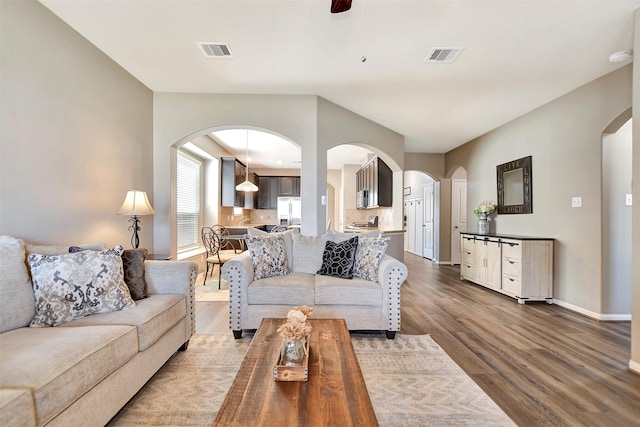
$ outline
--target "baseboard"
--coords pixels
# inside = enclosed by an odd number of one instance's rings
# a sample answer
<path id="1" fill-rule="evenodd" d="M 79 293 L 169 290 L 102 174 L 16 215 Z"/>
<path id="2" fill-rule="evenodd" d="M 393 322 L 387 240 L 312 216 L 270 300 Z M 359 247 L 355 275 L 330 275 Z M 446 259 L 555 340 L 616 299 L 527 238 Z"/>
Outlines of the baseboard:
<path id="1" fill-rule="evenodd" d="M 640 375 L 640 363 L 634 362 L 633 360 L 629 360 L 629 364 L 628 369 L 632 372 Z"/>
<path id="2" fill-rule="evenodd" d="M 631 321 L 631 314 L 603 314 L 594 312 L 558 299 L 554 299 L 553 303 L 583 315 L 597 320 L 604 321 Z"/>
<path id="3" fill-rule="evenodd" d="M 440 261 L 435 260 L 433 261 L 435 264 L 442 265 L 454 265 L 449 261 Z"/>

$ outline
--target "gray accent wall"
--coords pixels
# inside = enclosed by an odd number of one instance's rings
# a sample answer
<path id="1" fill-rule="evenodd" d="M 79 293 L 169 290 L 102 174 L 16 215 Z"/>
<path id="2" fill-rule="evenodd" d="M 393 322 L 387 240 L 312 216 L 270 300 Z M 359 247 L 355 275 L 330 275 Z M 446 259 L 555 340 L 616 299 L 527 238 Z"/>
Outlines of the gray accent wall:
<path id="1" fill-rule="evenodd" d="M 531 155 L 532 159 L 533 213 L 518 215 L 498 215 L 492 223 L 493 231 L 499 233 L 554 238 L 554 298 L 560 303 L 594 317 L 603 316 L 602 277 L 602 135 L 605 129 L 631 105 L 632 67 L 628 65 L 571 92 L 446 154 L 446 171 L 455 166 L 463 166 L 468 174 L 468 223 L 475 224 L 471 208 L 486 199 L 496 199 L 496 165 Z M 571 197 L 582 196 L 582 208 L 571 208 Z"/>
<path id="2" fill-rule="evenodd" d="M 1 120 L 0 149 L 0 234 L 6 234 L 43 244 L 78 244 L 90 241 L 104 241 L 110 245 L 122 243 L 129 248 L 128 218 L 116 215 L 128 190 L 134 188 L 147 191 L 153 205 L 152 116 L 152 92 L 39 3 L 34 1 L 2 1 L 0 5 Z M 141 247 L 153 248 L 153 222 L 151 217 L 142 217 Z"/>

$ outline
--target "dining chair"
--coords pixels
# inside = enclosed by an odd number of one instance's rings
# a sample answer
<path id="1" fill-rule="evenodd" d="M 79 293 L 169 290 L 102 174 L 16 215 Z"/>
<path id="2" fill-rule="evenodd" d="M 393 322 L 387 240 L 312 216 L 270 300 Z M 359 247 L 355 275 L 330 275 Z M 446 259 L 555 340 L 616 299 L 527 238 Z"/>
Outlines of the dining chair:
<path id="1" fill-rule="evenodd" d="M 213 227 L 203 227 L 201 233 L 202 241 L 207 253 L 206 264 L 206 268 L 203 285 L 204 287 L 211 267 L 211 274 L 215 270 L 215 266 L 218 265 L 219 269 L 219 278 L 218 276 L 219 290 L 221 287 L 221 269 L 224 264 L 235 256 L 235 253 L 228 253 L 228 251 L 223 252 L 221 249 L 221 240 L 220 236 Z"/>

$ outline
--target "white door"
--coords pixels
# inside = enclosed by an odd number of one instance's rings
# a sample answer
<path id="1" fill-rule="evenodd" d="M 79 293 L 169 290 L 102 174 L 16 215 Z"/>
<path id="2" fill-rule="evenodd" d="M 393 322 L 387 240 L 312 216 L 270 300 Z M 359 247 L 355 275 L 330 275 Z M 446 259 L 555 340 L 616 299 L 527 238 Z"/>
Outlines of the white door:
<path id="1" fill-rule="evenodd" d="M 408 241 L 407 250 L 412 253 L 415 253 L 415 230 L 416 226 L 415 221 L 415 203 L 413 199 L 407 202 L 406 210 L 407 222 L 407 243 Z"/>
<path id="2" fill-rule="evenodd" d="M 460 264 L 461 259 L 460 236 L 460 232 L 467 231 L 467 221 L 466 217 L 467 213 L 467 181 L 454 179 L 452 182 L 452 224 L 451 245 L 452 251 L 451 256 L 452 264 Z"/>
<path id="3" fill-rule="evenodd" d="M 423 208 L 423 199 L 419 198 L 415 200 L 415 227 L 414 231 L 415 239 L 415 250 L 414 252 L 416 255 L 423 256 L 423 225 L 424 221 Z"/>
<path id="4" fill-rule="evenodd" d="M 433 259 L 434 257 L 434 185 L 435 184 L 431 183 L 424 186 L 423 191 L 423 254 L 424 258 Z"/>

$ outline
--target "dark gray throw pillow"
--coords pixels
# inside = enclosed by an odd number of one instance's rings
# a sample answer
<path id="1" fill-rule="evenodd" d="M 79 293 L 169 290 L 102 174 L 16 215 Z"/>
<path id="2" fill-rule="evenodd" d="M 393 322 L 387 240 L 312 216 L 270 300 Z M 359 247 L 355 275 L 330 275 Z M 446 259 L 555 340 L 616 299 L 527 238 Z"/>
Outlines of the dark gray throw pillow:
<path id="1" fill-rule="evenodd" d="M 123 252 L 122 257 L 124 273 L 124 280 L 128 287 L 132 298 L 135 300 L 146 298 L 146 283 L 144 277 L 144 262 L 148 253 L 148 249 L 128 249 Z"/>
<path id="2" fill-rule="evenodd" d="M 356 235 L 348 240 L 338 243 L 327 240 L 323 254 L 323 260 L 321 268 L 317 273 L 323 275 L 349 279 L 353 279 L 353 270 L 358 241 L 358 237 Z"/>

